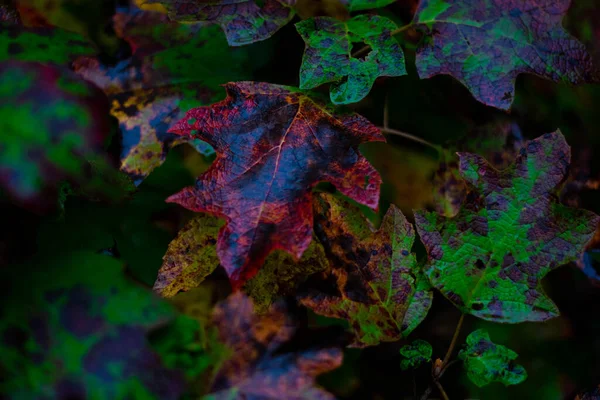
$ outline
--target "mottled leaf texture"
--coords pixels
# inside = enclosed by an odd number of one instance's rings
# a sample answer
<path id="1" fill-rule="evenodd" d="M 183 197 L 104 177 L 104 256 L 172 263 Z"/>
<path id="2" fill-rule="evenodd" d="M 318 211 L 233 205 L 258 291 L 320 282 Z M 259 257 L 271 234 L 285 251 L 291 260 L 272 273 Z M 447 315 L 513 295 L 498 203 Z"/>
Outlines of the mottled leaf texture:
<path id="1" fill-rule="evenodd" d="M 0 65 L 0 118 L 2 129 L 0 136 L 0 185 L 12 196 L 22 202 L 31 203 L 47 202 L 52 196 L 43 196 L 42 192 L 56 192 L 56 184 L 63 179 L 78 181 L 85 179 L 86 158 L 102 150 L 104 140 L 109 132 L 108 104 L 102 92 L 68 70 L 32 63 L 9 61 Z"/>
<path id="2" fill-rule="evenodd" d="M 515 90 L 514 86 L 517 75 L 521 73 L 530 73 L 553 80 L 577 84 L 598 79 L 598 74 L 584 46 L 563 29 L 561 21 L 569 6 L 571 0 L 421 0 L 413 22 L 426 31 L 423 43 L 417 51 L 416 64 L 420 78 L 427 78 L 440 74 L 450 74 L 464 84 L 479 102 L 502 109 L 508 109 L 513 101 Z"/>
<path id="3" fill-rule="evenodd" d="M 433 295 L 429 285 L 422 273 L 414 255 L 410 253 L 415 237 L 414 229 L 398 208 L 392 205 L 385 216 L 379 229 L 375 230 L 365 219 L 357 208 L 328 194 L 322 194 L 315 202 L 315 231 L 332 262 L 333 269 L 330 279 L 336 282 L 336 294 L 312 289 L 300 299 L 302 304 L 312 309 L 318 314 L 349 320 L 356 335 L 354 346 L 378 345 L 381 341 L 394 341 L 409 334 L 425 317 L 431 305 Z"/>
<path id="4" fill-rule="evenodd" d="M 467 337 L 465 349 L 460 351 L 458 357 L 463 360 L 469 379 L 480 388 L 494 382 L 499 382 L 504 384 L 505 386 L 518 384 L 524 381 L 527 377 L 527 372 L 522 366 L 512 362 L 519 356 L 515 352 L 504 346 L 493 343 L 490 339 L 488 332 L 482 329 L 473 332 Z"/>
<path id="5" fill-rule="evenodd" d="M 462 311 L 490 321 L 513 323 L 528 321 L 543 321 L 558 315 L 558 308 L 543 292 L 541 280 L 550 270 L 578 258 L 593 235 L 599 220 L 598 216 L 588 211 L 567 207 L 556 202 L 554 190 L 565 177 L 570 161 L 570 149 L 561 133 L 555 132 L 527 142 L 520 151 L 514 164 L 505 170 L 498 171 L 482 157 L 467 153 L 459 153 L 461 175 L 472 187 L 472 191 L 455 218 L 446 218 L 430 212 L 417 212 L 415 216 L 418 232 L 428 252 L 429 263 L 425 270 L 433 286 L 437 288 Z"/>
<path id="6" fill-rule="evenodd" d="M 290 400 L 334 400 L 334 396 L 315 385 L 315 379 L 318 375 L 339 367 L 343 361 L 341 348 L 332 346 L 324 347 L 306 346 L 295 352 L 283 351 L 284 344 L 292 338 L 296 331 L 295 321 L 287 315 L 285 309 L 279 306 L 275 307 L 266 315 L 258 316 L 253 311 L 252 301 L 240 292 L 236 292 L 225 301 L 216 307 L 212 320 L 220 332 L 220 338 L 231 350 L 231 358 L 224 362 L 216 377 L 208 400 L 239 400 L 246 399 L 267 400 L 271 399 Z"/>
<path id="7" fill-rule="evenodd" d="M 199 286 L 220 264 L 218 259 L 215 245 L 217 241 L 218 233 L 224 224 L 223 220 L 210 215 L 200 215 L 191 220 L 178 234 L 176 238 L 171 242 L 165 255 L 154 286 L 154 290 L 164 297 L 172 297 L 180 291 L 187 291 Z M 281 251 L 275 251 L 267 257 L 263 266 L 256 276 L 245 284 L 244 291 L 253 299 L 257 312 L 264 313 L 277 297 L 292 294 L 298 283 L 311 274 L 323 271 L 329 267 L 322 246 L 313 240 L 299 261 L 295 261 L 291 255 Z"/>
<path id="8" fill-rule="evenodd" d="M 167 201 L 177 203 L 193 211 L 205 212 L 225 218 L 227 223 L 220 231 L 217 246 L 217 253 L 235 289 L 240 287 L 245 281 L 255 275 L 268 254 L 279 248 L 299 259 L 308 247 L 312 238 L 312 187 L 321 181 L 328 181 L 334 184 L 340 192 L 371 208 L 377 208 L 381 180 L 378 173 L 358 151 L 359 144 L 370 141 L 385 141 L 378 129 L 358 115 L 338 113 L 316 102 L 294 88 L 255 82 L 226 83 L 227 99 L 208 107 L 199 107 L 188 112 L 170 131 L 185 136 L 204 140 L 215 148 L 218 157 L 208 170 L 199 177 L 194 187 L 189 187 L 170 197 Z"/>
<path id="9" fill-rule="evenodd" d="M 409 345 L 405 345 L 400 349 L 400 353 L 404 358 L 401 362 L 401 366 L 402 370 L 405 370 L 417 367 L 424 363 L 431 362 L 431 357 L 433 352 L 432 347 L 428 342 L 420 339 L 417 339 Z"/>
<path id="10" fill-rule="evenodd" d="M 92 55 L 96 53 L 96 49 L 90 42 L 80 35 L 54 28 L 28 28 L 16 25 L 9 25 L 5 23 L 0 23 L 0 61 L 10 60 L 29 61 L 43 63 L 48 63 L 65 64 L 79 56 L 86 55 Z"/>
<path id="11" fill-rule="evenodd" d="M 161 0 L 148 0 L 147 4 L 159 3 L 165 6 L 169 12 L 170 18 L 179 21 L 205 21 L 219 24 L 225 33 L 230 46 L 240 46 L 267 39 L 290 21 L 294 15 L 293 7 L 297 0 Z"/>
<path id="12" fill-rule="evenodd" d="M 347 104 L 360 101 L 368 94 L 377 78 L 381 76 L 400 76 L 406 74 L 403 52 L 399 44 L 390 34 L 396 27 L 395 23 L 387 18 L 374 15 L 360 15 L 344 22 L 328 17 L 316 17 L 297 23 L 296 27 L 306 44 L 304 55 L 300 71 L 300 89 L 310 89 L 328 82 L 332 82 L 330 97 L 334 104 Z M 351 57 L 352 43 L 364 43 L 370 46 L 371 50 L 365 59 Z"/>
<path id="13" fill-rule="evenodd" d="M 114 18 L 115 29 L 118 35 L 128 41 L 134 51 L 132 57 L 112 67 L 103 66 L 97 59 L 81 58 L 75 62 L 75 69 L 81 75 L 103 89 L 111 101 L 111 114 L 119 120 L 122 135 L 121 160 L 121 170 L 129 175 L 138 184 L 157 167 L 163 163 L 170 148 L 186 142 L 198 149 L 207 148 L 206 144 L 200 141 L 191 141 L 167 132 L 169 126 L 183 117 L 185 111 L 199 104 L 209 104 L 217 99 L 220 88 L 217 84 L 232 78 L 242 78 L 246 75 L 242 71 L 245 54 L 224 51 L 229 48 L 217 27 L 210 27 L 205 24 L 180 24 L 168 21 L 167 16 L 154 12 L 131 9 L 130 11 L 117 13 Z"/>
<path id="14" fill-rule="evenodd" d="M 351 12 L 370 9 L 379 8 L 386 6 L 395 2 L 397 0 L 341 0 L 343 4 L 345 4 Z"/>
<path id="15" fill-rule="evenodd" d="M 0 322 L 0 393 L 15 399 L 178 399 L 183 391 L 183 375 L 164 366 L 160 358 L 148 345 L 146 334 L 155 327 L 168 322 L 173 316 L 172 308 L 147 290 L 125 279 L 121 263 L 108 256 L 91 253 L 70 253 L 58 258 L 46 257 L 28 265 L 7 269 L 2 278 L 11 281 L 1 306 L 2 318 Z"/>

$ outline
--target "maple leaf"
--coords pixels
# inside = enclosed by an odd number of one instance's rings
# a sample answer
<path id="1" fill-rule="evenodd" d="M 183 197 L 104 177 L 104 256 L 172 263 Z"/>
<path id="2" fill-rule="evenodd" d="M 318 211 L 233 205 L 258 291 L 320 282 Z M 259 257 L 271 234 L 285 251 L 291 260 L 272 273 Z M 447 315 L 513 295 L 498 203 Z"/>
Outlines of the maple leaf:
<path id="1" fill-rule="evenodd" d="M 396 27 L 394 22 L 384 17 L 360 15 L 344 22 L 328 17 L 316 17 L 297 23 L 296 27 L 306 44 L 304 55 L 300 71 L 300 89 L 310 89 L 328 82 L 336 82 L 332 85 L 330 96 L 333 104 L 347 104 L 360 101 L 368 94 L 377 78 L 381 76 L 405 76 L 404 56 L 399 44 L 390 34 Z M 370 46 L 371 50 L 364 60 L 351 57 L 352 44 L 362 42 Z"/>
<path id="2" fill-rule="evenodd" d="M 395 2 L 397 0 L 341 0 L 343 4 L 347 6 L 350 12 L 384 7 Z"/>
<path id="3" fill-rule="evenodd" d="M 240 46 L 267 39 L 290 21 L 294 15 L 293 7 L 297 0 L 263 0 L 259 2 L 255 0 L 149 0 L 145 3 L 152 4 L 157 3 L 163 5 L 169 12 L 170 19 L 181 21 L 204 21 L 218 23 L 225 33 L 230 46 Z"/>
<path id="4" fill-rule="evenodd" d="M 412 22 L 425 31 L 426 36 L 421 46 L 417 49 L 416 62 L 418 74 L 422 78 L 427 78 L 440 74 L 452 75 L 467 87 L 479 102 L 502 109 L 508 109 L 513 101 L 515 90 L 514 86 L 517 75 L 521 73 L 530 73 L 549 79 L 577 84 L 599 80 L 597 70 L 593 67 L 591 58 L 583 45 L 565 31 L 561 25 L 561 21 L 569 6 L 570 0 L 482 1 L 474 0 L 422 0 Z"/>
<path id="5" fill-rule="evenodd" d="M 480 388 L 494 382 L 499 382 L 504 384 L 505 386 L 518 384 L 524 381 L 527 377 L 527 372 L 521 365 L 515 364 L 512 361 L 517 358 L 518 354 L 504 346 L 493 343 L 490 338 L 488 332 L 483 329 L 479 329 L 469 334 L 466 340 L 466 347 L 459 352 L 458 358 L 463 360 L 469 379 Z"/>
<path id="6" fill-rule="evenodd" d="M 428 342 L 423 340 L 418 339 L 413 341 L 410 345 L 403 346 L 400 350 L 400 354 L 406 358 L 401 361 L 401 369 L 406 370 L 411 368 L 415 368 L 422 364 L 427 362 L 431 362 L 431 358 L 433 351 L 432 346 Z"/>
<path id="7" fill-rule="evenodd" d="M 283 345 L 293 337 L 297 329 L 295 322 L 286 312 L 285 308 L 279 305 L 272 308 L 268 314 L 259 316 L 254 313 L 252 301 L 241 292 L 237 292 L 216 307 L 213 316 L 213 322 L 219 331 L 221 341 L 230 348 L 231 358 L 223 363 L 215 379 L 209 398 L 214 400 L 225 399 L 280 399 L 284 400 L 305 399 L 334 400 L 334 396 L 315 385 L 315 377 L 338 367 L 342 364 L 342 349 L 333 345 L 317 346 L 311 344 L 293 352 L 285 351 Z"/>
<path id="8" fill-rule="evenodd" d="M 133 9 L 127 12 L 118 12 L 114 17 L 115 31 L 130 44 L 133 50 L 132 57 L 112 67 L 102 65 L 96 58 L 80 58 L 74 63 L 75 71 L 103 89 L 111 101 L 111 114 L 119 120 L 122 136 L 121 145 L 121 170 L 131 176 L 137 185 L 164 161 L 170 148 L 183 143 L 188 143 L 204 154 L 208 146 L 200 140 L 189 140 L 167 132 L 169 126 L 184 116 L 184 111 L 199 103 L 206 104 L 216 100 L 220 82 L 244 77 L 248 74 L 242 70 L 248 54 L 240 52 L 226 52 L 227 47 L 224 39 L 217 30 L 203 24 L 180 24 L 168 21 L 167 17 L 159 13 Z"/>
<path id="9" fill-rule="evenodd" d="M 224 226 L 224 221 L 213 216 L 207 215 L 200 215 L 188 222 L 175 239 L 171 242 L 165 255 L 154 286 L 156 292 L 165 297 L 172 297 L 180 291 L 187 291 L 197 287 L 220 265 L 215 246 L 219 230 Z M 244 287 L 244 292 L 253 298 L 255 309 L 260 313 L 265 312 L 277 297 L 292 294 L 299 282 L 310 275 L 328 269 L 328 264 L 322 248 L 317 242 L 313 241 L 297 263 L 290 254 L 280 251 L 275 251 L 267 257 L 263 266 L 256 276 L 246 283 Z"/>
<path id="10" fill-rule="evenodd" d="M 570 149 L 559 131 L 526 143 L 512 166 L 502 171 L 497 170 L 480 156 L 459 152 L 461 176 L 472 186 L 472 191 L 455 218 L 446 218 L 433 213 L 419 211 L 415 215 L 417 229 L 428 253 L 429 263 L 425 270 L 433 286 L 437 288 L 462 311 L 490 321 L 515 323 L 526 321 L 543 321 L 558 315 L 558 308 L 543 292 L 541 280 L 550 270 L 578 258 L 593 235 L 600 218 L 591 212 L 567 207 L 556 202 L 553 191 L 565 177 L 570 161 Z"/>
<path id="11" fill-rule="evenodd" d="M 308 247 L 312 238 L 312 207 L 311 188 L 321 181 L 328 181 L 334 184 L 340 192 L 371 208 L 376 208 L 378 203 L 380 178 L 377 172 L 358 151 L 359 144 L 369 141 L 385 141 L 379 130 L 359 115 L 336 113 L 291 87 L 252 82 L 239 82 L 225 84 L 228 98 L 211 106 L 193 109 L 169 131 L 174 133 L 204 140 L 215 148 L 218 157 L 211 166 L 197 181 L 195 186 L 186 188 L 167 199 L 194 211 L 205 212 L 225 218 L 227 223 L 220 231 L 217 243 L 217 254 L 235 289 L 256 274 L 267 255 L 275 249 L 284 250 L 299 259 Z"/>
<path id="12" fill-rule="evenodd" d="M 46 254 L 23 266 L 14 266 L 4 271 L 3 279 L 9 279 L 11 283 L 1 306 L 2 318 L 0 322 L 0 366 L 3 376 L 0 386 L 0 392 L 12 398 L 53 398 L 57 399 L 76 398 L 112 399 L 121 398 L 178 399 L 183 392 L 183 375 L 164 366 L 159 355 L 152 350 L 145 336 L 156 327 L 165 324 L 174 316 L 171 307 L 147 290 L 126 280 L 123 275 L 123 265 L 112 257 L 86 252 L 69 252 L 59 256 Z"/>
<path id="13" fill-rule="evenodd" d="M 315 231 L 332 261 L 333 268 L 331 278 L 335 280 L 339 292 L 334 295 L 316 290 L 311 290 L 300 298 L 301 303 L 319 314 L 330 317 L 346 319 L 350 322 L 355 332 L 355 346 L 375 345 L 383 341 L 394 341 L 409 334 L 425 317 L 431 305 L 433 294 L 427 281 L 421 272 L 414 255 L 410 253 L 415 237 L 413 227 L 395 206 L 391 206 L 377 231 L 366 221 L 357 208 L 330 195 L 322 194 L 315 203 Z"/>
<path id="14" fill-rule="evenodd" d="M 110 130 L 107 101 L 102 92 L 92 85 L 82 80 L 70 71 L 55 67 L 9 60 L 0 66 L 0 117 L 3 133 L 0 137 L 0 183 L 11 196 L 25 203 L 44 208 L 53 196 L 44 196 L 50 192 L 56 194 L 56 186 L 60 180 L 83 181 L 86 177 L 86 159 L 102 151 L 104 141 Z"/>

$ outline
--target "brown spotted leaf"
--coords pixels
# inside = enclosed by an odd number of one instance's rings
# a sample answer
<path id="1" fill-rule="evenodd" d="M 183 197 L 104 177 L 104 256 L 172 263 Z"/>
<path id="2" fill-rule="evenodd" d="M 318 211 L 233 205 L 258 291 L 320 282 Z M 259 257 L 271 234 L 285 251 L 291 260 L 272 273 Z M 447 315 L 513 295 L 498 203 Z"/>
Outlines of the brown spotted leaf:
<path id="1" fill-rule="evenodd" d="M 558 315 L 558 307 L 545 295 L 540 282 L 550 270 L 578 258 L 594 234 L 599 217 L 589 211 L 567 207 L 556 202 L 555 189 L 565 178 L 570 162 L 570 149 L 561 133 L 555 132 L 526 143 L 520 151 L 514 164 L 500 172 L 482 157 L 468 153 L 459 153 L 461 175 L 471 187 L 471 192 L 455 218 L 446 218 L 430 212 L 417 212 L 415 216 L 418 232 L 428 252 L 429 262 L 425 272 L 433 286 L 437 288 L 462 311 L 490 321 L 513 323 L 528 321 L 543 321 Z"/>
<path id="2" fill-rule="evenodd" d="M 111 114 L 119 120 L 122 135 L 121 146 L 121 170 L 129 175 L 139 184 L 150 172 L 163 163 L 170 148 L 188 142 L 202 153 L 211 147 L 199 140 L 190 140 L 167 132 L 169 127 L 184 116 L 185 111 L 199 104 L 207 104 L 218 99 L 219 84 L 227 80 L 245 78 L 247 73 L 243 67 L 247 55 L 244 51 L 230 52 L 224 38 L 217 28 L 202 23 L 190 24 L 171 23 L 165 15 L 154 12 L 132 9 L 127 12 L 119 12 L 114 17 L 115 29 L 118 35 L 126 40 L 133 49 L 133 56 L 112 67 L 102 65 L 99 60 L 92 58 L 80 58 L 75 64 L 76 72 L 103 89 L 112 102 Z"/>
<path id="3" fill-rule="evenodd" d="M 154 285 L 154 290 L 164 297 L 173 297 L 180 291 L 187 291 L 197 287 L 220 265 L 216 250 L 216 244 L 219 230 L 224 225 L 224 221 L 213 216 L 207 215 L 199 215 L 190 221 L 170 244 Z M 329 267 L 322 246 L 313 240 L 299 261 L 295 261 L 291 255 L 281 251 L 275 251 L 269 255 L 259 273 L 244 286 L 244 290 L 254 301 L 256 310 L 260 313 L 265 312 L 277 297 L 292 294 L 300 282 L 308 276 L 317 272 L 323 271 Z"/>
<path id="4" fill-rule="evenodd" d="M 336 283 L 338 293 L 334 295 L 313 290 L 301 297 L 302 304 L 325 316 L 346 319 L 351 323 L 356 335 L 355 346 L 375 345 L 383 341 L 394 341 L 409 334 L 425 317 L 431 305 L 433 295 L 429 285 L 422 273 L 414 255 L 410 252 L 414 242 L 415 234 L 412 226 L 393 204 L 390 208 L 377 231 L 366 221 L 357 208 L 328 194 L 322 194 L 315 203 L 315 230 L 334 266 L 331 277 Z"/>
<path id="5" fill-rule="evenodd" d="M 358 115 L 341 113 L 318 103 L 295 88 L 255 82 L 238 82 L 225 85 L 228 96 L 225 100 L 208 107 L 199 107 L 188 112 L 185 119 L 176 124 L 170 131 L 186 137 L 202 139 L 214 147 L 217 153 L 216 161 L 197 181 L 195 186 L 186 188 L 167 199 L 194 211 L 205 212 L 225 218 L 227 223 L 218 235 L 217 254 L 234 287 L 238 288 L 247 280 L 256 274 L 268 254 L 277 249 L 284 250 L 299 259 L 310 244 L 312 237 L 312 188 L 321 181 L 330 181 L 344 194 L 369 207 L 376 208 L 378 203 L 380 179 L 379 174 L 358 151 L 359 144 L 370 141 L 385 141 L 378 129 Z"/>
<path id="6" fill-rule="evenodd" d="M 213 321 L 220 333 L 220 340 L 231 349 L 231 358 L 224 362 L 215 379 L 209 398 L 216 400 L 270 399 L 289 400 L 305 399 L 310 400 L 334 400 L 334 396 L 315 385 L 315 377 L 338 367 L 342 364 L 342 352 L 340 347 L 327 344 L 319 346 L 311 344 L 293 352 L 284 350 L 285 343 L 292 339 L 297 330 L 295 321 L 287 314 L 285 308 L 278 305 L 274 307 L 265 315 L 254 314 L 252 301 L 240 292 L 236 292 L 214 309 Z"/>

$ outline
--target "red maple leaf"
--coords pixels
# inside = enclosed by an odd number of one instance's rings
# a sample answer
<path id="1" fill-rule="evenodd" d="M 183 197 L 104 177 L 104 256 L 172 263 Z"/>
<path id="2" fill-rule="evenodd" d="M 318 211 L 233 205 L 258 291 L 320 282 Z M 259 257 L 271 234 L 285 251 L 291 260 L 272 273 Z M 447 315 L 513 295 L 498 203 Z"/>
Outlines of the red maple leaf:
<path id="1" fill-rule="evenodd" d="M 210 213 L 225 218 L 227 223 L 220 231 L 217 244 L 217 253 L 235 289 L 256 274 L 267 255 L 275 249 L 282 249 L 299 259 L 311 241 L 313 227 L 311 190 L 319 181 L 328 181 L 335 185 L 340 192 L 369 207 L 377 209 L 381 179 L 378 173 L 358 151 L 359 144 L 369 141 L 385 141 L 377 128 L 357 114 L 340 114 L 316 102 L 295 88 L 255 82 L 226 83 L 227 98 L 211 106 L 192 109 L 170 132 L 204 140 L 213 146 L 218 155 L 214 163 L 197 181 L 194 187 L 189 187 L 166 199 L 194 211 Z"/>

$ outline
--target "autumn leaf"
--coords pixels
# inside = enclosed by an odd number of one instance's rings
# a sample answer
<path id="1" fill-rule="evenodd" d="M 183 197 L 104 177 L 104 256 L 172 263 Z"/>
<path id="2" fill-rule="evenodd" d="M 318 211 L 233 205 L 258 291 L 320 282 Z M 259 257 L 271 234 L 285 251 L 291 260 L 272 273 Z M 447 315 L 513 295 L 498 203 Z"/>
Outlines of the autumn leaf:
<path id="1" fill-rule="evenodd" d="M 498 345 L 492 342 L 487 331 L 480 329 L 473 332 L 467 337 L 465 349 L 460 351 L 458 358 L 463 360 L 469 379 L 480 388 L 494 382 L 499 382 L 504 384 L 505 386 L 518 384 L 524 381 L 527 377 L 527 372 L 522 366 L 512 362 L 519 356 L 515 352 L 502 345 Z"/>
<path id="2" fill-rule="evenodd" d="M 219 234 L 217 245 L 217 254 L 235 289 L 256 274 L 265 258 L 275 249 L 285 250 L 298 260 L 310 244 L 312 237 L 312 199 L 311 190 L 319 181 L 328 181 L 334 184 L 340 192 L 369 207 L 376 208 L 378 204 L 380 176 L 358 151 L 358 144 L 369 141 L 385 141 L 378 130 L 365 119 L 355 114 L 342 114 L 321 105 L 294 88 L 255 82 L 239 82 L 225 84 L 228 98 L 209 107 L 200 107 L 192 110 L 169 131 L 183 136 L 202 139 L 212 145 L 218 154 L 208 171 L 198 178 L 195 186 L 186 188 L 167 199 L 194 211 L 204 212 L 225 218 L 226 224 Z"/>
<path id="3" fill-rule="evenodd" d="M 437 288 L 462 311 L 487 320 L 512 323 L 527 321 L 543 321 L 558 315 L 558 307 L 545 295 L 540 282 L 550 270 L 578 258 L 593 235 L 600 218 L 589 211 L 567 207 L 556 202 L 554 190 L 566 176 L 570 161 L 570 149 L 561 133 L 555 132 L 526 143 L 520 151 L 514 164 L 502 171 L 497 170 L 482 157 L 468 153 L 459 153 L 461 175 L 473 189 L 455 218 L 446 218 L 433 213 L 420 211 L 415 214 L 417 230 L 428 252 L 429 262 L 425 272 L 433 286 Z"/>
<path id="4" fill-rule="evenodd" d="M 0 137 L 0 185 L 14 198 L 24 203 L 44 208 L 57 197 L 47 195 L 51 193 L 56 194 L 58 183 L 65 178 L 74 182 L 83 181 L 86 177 L 87 159 L 98 154 L 103 148 L 104 141 L 110 131 L 107 102 L 102 92 L 65 69 L 33 63 L 11 61 L 0 64 L 0 119 L 3 125 L 3 133 Z"/>
<path id="5" fill-rule="evenodd" d="M 433 351 L 431 345 L 427 342 L 418 338 L 408 345 L 404 345 L 400 350 L 400 354 L 405 358 L 401 362 L 401 369 L 405 370 L 417 367 L 424 363 L 431 362 L 431 358 Z"/>
<path id="6" fill-rule="evenodd" d="M 219 230 L 224 226 L 224 221 L 209 215 L 200 215 L 191 220 L 178 234 L 178 236 L 170 243 L 153 289 L 163 297 L 172 297 L 180 291 L 187 291 L 199 286 L 220 264 L 216 250 L 216 244 Z M 327 269 L 328 264 L 321 245 L 313 240 L 299 261 L 295 261 L 291 255 L 281 251 L 275 251 L 267 257 L 263 266 L 256 276 L 246 283 L 243 291 L 253 299 L 256 311 L 260 313 L 266 312 L 277 297 L 293 294 L 298 284 L 308 276 Z"/>
<path id="7" fill-rule="evenodd" d="M 360 15 L 344 22 L 328 17 L 318 17 L 300 22 L 296 26 L 306 45 L 300 73 L 300 89 L 310 89 L 328 82 L 332 82 L 330 97 L 333 104 L 348 104 L 360 101 L 368 94 L 377 78 L 381 76 L 405 76 L 404 56 L 399 44 L 390 34 L 396 27 L 395 23 L 387 18 L 374 15 Z M 370 46 L 371 50 L 365 59 L 356 58 L 351 55 L 354 43 L 364 43 Z"/>
<path id="8" fill-rule="evenodd" d="M 395 2 L 397 0 L 342 0 L 343 3 L 347 5 L 348 8 L 351 12 L 376 8 L 380 8 L 386 6 Z"/>
<path id="9" fill-rule="evenodd" d="M 334 396 L 315 385 L 315 377 L 338 367 L 342 364 L 342 352 L 340 347 L 325 343 L 320 345 L 311 344 L 291 352 L 283 346 L 293 338 L 297 330 L 295 322 L 279 304 L 271 310 L 269 314 L 260 316 L 254 313 L 251 300 L 238 291 L 214 309 L 213 322 L 218 329 L 221 342 L 229 347 L 231 358 L 224 362 L 215 379 L 211 392 L 207 398 L 212 400 L 272 399 L 290 400 L 305 399 L 334 400 Z"/>
<path id="10" fill-rule="evenodd" d="M 55 399 L 76 398 L 112 399 L 118 398 L 147 399 L 178 399 L 183 392 L 183 377 L 181 373 L 164 366 L 159 356 L 152 349 L 147 340 L 147 334 L 156 327 L 167 323 L 174 316 L 171 307 L 147 290 L 124 279 L 122 264 L 112 257 L 86 252 L 70 252 L 59 257 L 47 255 L 25 265 L 6 269 L 3 278 L 11 282 L 1 307 L 2 317 L 0 324 L 0 366 L 3 376 L 0 386 L 0 392 L 10 394 L 12 398 L 51 398 Z"/>
<path id="11" fill-rule="evenodd" d="M 297 0 L 207 0 L 147 0 L 146 3 L 151 4 L 157 3 L 162 5 L 168 10 L 170 18 L 177 21 L 203 21 L 212 22 L 220 25 L 225 33 L 230 46 L 240 46 L 267 39 L 290 21 L 294 15 L 293 7 Z"/>
<path id="12" fill-rule="evenodd" d="M 355 346 L 375 345 L 383 341 L 394 341 L 408 335 L 425 317 L 431 305 L 433 294 L 427 281 L 422 274 L 414 254 L 410 253 L 415 237 L 413 227 L 393 204 L 385 216 L 379 229 L 375 230 L 355 207 L 330 195 L 322 194 L 315 203 L 315 231 L 331 260 L 333 268 L 330 279 L 336 282 L 336 295 L 311 289 L 300 298 L 301 303 L 321 315 L 348 320 L 355 331 Z"/>
<path id="13" fill-rule="evenodd" d="M 231 78 L 243 78 L 247 72 L 242 71 L 248 55 L 240 52 L 228 52 L 225 41 L 217 28 L 209 27 L 204 24 L 180 24 L 168 21 L 167 17 L 158 13 L 133 9 L 127 12 L 119 12 L 113 17 L 116 33 L 128 42 L 134 50 L 132 57 L 112 67 L 103 65 L 96 58 L 81 58 L 75 62 L 75 68 L 78 73 L 103 89 L 111 101 L 111 114 L 119 120 L 122 135 L 121 170 L 131 176 L 138 185 L 146 176 L 163 163 L 170 148 L 183 143 L 188 143 L 202 152 L 209 150 L 208 156 L 212 156 L 210 146 L 199 140 L 189 140 L 166 131 L 176 121 L 183 117 L 185 111 L 195 106 L 217 100 L 216 96 L 220 88 L 218 83 Z"/>
<path id="14" fill-rule="evenodd" d="M 483 1 L 471 0 L 422 0 L 415 15 L 413 24 L 425 31 L 425 38 L 417 51 L 416 60 L 418 74 L 422 79 L 441 74 L 449 74 L 465 85 L 477 100 L 487 105 L 503 109 L 509 109 L 514 98 L 516 77 L 522 73 L 531 73 L 551 80 L 576 84 L 598 80 L 598 72 L 584 46 L 563 29 L 561 20 L 569 7 L 570 0 Z"/>

